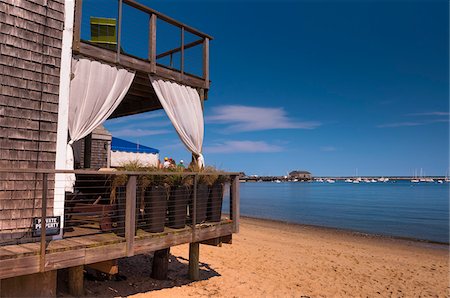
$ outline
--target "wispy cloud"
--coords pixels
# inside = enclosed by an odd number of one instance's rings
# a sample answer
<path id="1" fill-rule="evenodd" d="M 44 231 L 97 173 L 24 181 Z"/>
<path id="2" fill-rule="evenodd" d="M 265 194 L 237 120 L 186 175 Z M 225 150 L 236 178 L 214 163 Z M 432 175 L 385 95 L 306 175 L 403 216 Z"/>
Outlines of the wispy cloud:
<path id="1" fill-rule="evenodd" d="M 278 129 L 313 129 L 319 127 L 322 123 L 315 121 L 297 121 L 289 118 L 286 112 L 283 108 L 272 108 L 237 105 L 227 105 L 213 108 L 213 113 L 205 118 L 206 122 L 211 123 L 226 124 L 228 125 L 227 130 L 235 132 L 238 131 L 254 131 Z"/>
<path id="2" fill-rule="evenodd" d="M 116 137 L 140 137 L 156 135 L 167 134 L 171 132 L 170 130 L 164 129 L 160 130 L 140 129 L 133 129 L 125 128 L 127 129 L 111 130 L 112 135 Z"/>
<path id="3" fill-rule="evenodd" d="M 407 115 L 409 116 L 449 116 L 450 114 L 449 112 L 435 111 L 431 111 L 433 112 L 429 112 L 413 113 Z"/>
<path id="4" fill-rule="evenodd" d="M 275 145 L 262 141 L 250 141 L 226 141 L 221 143 L 217 143 L 213 145 L 204 147 L 204 153 L 262 153 L 279 152 L 285 150 L 282 147 Z"/>
<path id="5" fill-rule="evenodd" d="M 385 124 L 377 125 L 378 128 L 382 128 L 397 127 L 414 126 L 420 126 L 426 124 L 422 122 L 397 122 L 395 123 L 389 123 Z"/>
<path id="6" fill-rule="evenodd" d="M 435 123 L 448 123 L 449 121 L 449 119 L 434 119 L 430 120 L 413 122 L 399 122 L 383 124 L 376 126 L 379 128 L 386 128 L 403 127 L 407 127 L 418 126 L 429 125 Z"/>
<path id="7" fill-rule="evenodd" d="M 337 150 L 337 148 L 333 146 L 322 146 L 321 148 L 320 146 L 320 151 L 327 152 L 332 152 Z"/>

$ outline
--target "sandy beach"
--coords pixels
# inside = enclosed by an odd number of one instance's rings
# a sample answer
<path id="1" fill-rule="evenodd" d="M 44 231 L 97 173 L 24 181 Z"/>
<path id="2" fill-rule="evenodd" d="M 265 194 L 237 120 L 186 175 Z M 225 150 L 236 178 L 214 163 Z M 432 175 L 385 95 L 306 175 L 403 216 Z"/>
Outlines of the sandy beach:
<path id="1" fill-rule="evenodd" d="M 216 247 L 202 245 L 200 253 L 201 268 L 200 281 L 192 282 L 187 279 L 188 245 L 172 247 L 169 268 L 169 281 L 157 281 L 150 278 L 152 254 L 120 260 L 120 274 L 126 276 L 126 280 L 118 281 L 85 281 L 86 296 L 176 297 L 309 297 L 449 297 L 449 272 L 448 245 L 422 243 L 413 241 L 378 237 L 330 229 L 243 218 L 239 234 L 233 236 L 233 244 Z"/>

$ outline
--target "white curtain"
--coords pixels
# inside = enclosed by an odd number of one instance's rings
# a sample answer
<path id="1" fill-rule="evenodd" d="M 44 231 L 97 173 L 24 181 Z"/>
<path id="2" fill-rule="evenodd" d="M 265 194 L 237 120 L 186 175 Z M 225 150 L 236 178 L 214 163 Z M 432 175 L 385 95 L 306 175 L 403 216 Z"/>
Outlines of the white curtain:
<path id="1" fill-rule="evenodd" d="M 70 87 L 69 110 L 69 116 L 68 123 L 70 138 L 67 149 L 66 169 L 74 169 L 74 164 L 73 151 L 72 144 L 88 135 L 111 115 L 121 102 L 125 96 L 134 78 L 135 74 L 125 69 L 118 68 L 113 66 L 84 58 L 72 59 L 72 69 L 73 77 Z M 73 187 L 75 180 L 75 175 L 67 175 L 66 182 L 66 191 L 73 191 Z"/>
<path id="2" fill-rule="evenodd" d="M 204 167 L 204 158 L 202 154 L 202 148 L 204 133 L 204 124 L 203 113 L 199 95 L 197 91 L 193 88 L 173 82 L 150 76 L 150 80 L 159 100 L 181 139 L 189 151 L 193 153 L 197 158 L 197 163 L 200 167 Z"/>

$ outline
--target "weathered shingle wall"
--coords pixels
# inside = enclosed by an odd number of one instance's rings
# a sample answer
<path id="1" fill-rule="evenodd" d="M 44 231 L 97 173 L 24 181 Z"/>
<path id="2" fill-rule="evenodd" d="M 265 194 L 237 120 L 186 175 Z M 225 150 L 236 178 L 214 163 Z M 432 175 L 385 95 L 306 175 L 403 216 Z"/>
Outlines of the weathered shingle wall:
<path id="1" fill-rule="evenodd" d="M 55 165 L 59 78 L 62 35 L 64 16 L 64 0 L 0 0 L 0 168 L 53 169 Z M 42 180 L 40 175 L 30 174 L 0 173 L 0 241 L 11 237 L 26 236 L 22 233 L 29 230 L 32 217 L 40 216 Z M 50 177 L 48 206 L 53 206 L 52 176 Z"/>
<path id="2" fill-rule="evenodd" d="M 110 145 L 111 141 L 100 139 L 92 138 L 91 145 L 91 164 L 90 168 L 93 169 L 108 168 L 108 153 L 109 155 L 108 149 Z M 84 161 L 84 138 L 80 142 L 80 157 L 79 164 L 77 164 L 78 168 L 83 169 L 85 168 Z"/>

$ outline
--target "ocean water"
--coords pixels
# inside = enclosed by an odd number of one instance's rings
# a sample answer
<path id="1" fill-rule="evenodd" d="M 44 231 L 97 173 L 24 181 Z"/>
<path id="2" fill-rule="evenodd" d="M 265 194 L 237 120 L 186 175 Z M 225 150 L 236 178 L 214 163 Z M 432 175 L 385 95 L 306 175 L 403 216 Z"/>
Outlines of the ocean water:
<path id="1" fill-rule="evenodd" d="M 408 181 L 398 181 L 385 183 L 364 183 L 356 184 L 341 182 L 337 182 L 333 184 L 313 182 L 309 183 L 287 182 L 278 183 L 268 182 L 240 183 L 241 215 L 262 218 L 286 221 L 296 223 L 346 229 L 360 232 L 383 235 L 411 238 L 448 243 L 449 239 L 449 183 L 440 184 L 434 183 L 412 183 Z"/>

